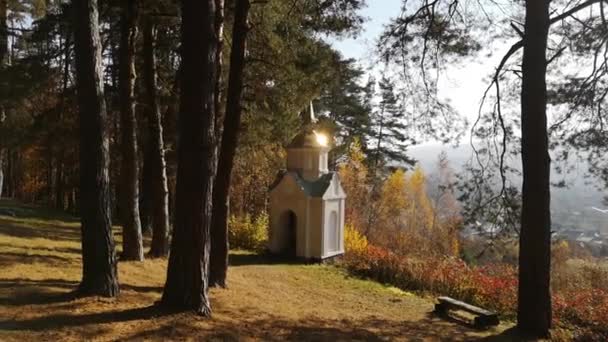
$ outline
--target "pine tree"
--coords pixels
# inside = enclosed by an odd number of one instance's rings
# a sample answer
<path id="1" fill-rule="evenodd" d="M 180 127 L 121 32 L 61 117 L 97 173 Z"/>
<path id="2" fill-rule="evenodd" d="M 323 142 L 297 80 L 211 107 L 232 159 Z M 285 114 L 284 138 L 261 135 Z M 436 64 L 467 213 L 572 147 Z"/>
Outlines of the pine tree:
<path id="1" fill-rule="evenodd" d="M 225 287 L 228 264 L 228 229 L 229 207 L 229 195 L 230 185 L 241 122 L 243 83 L 247 34 L 249 29 L 248 24 L 248 16 L 250 5 L 249 0 L 235 0 L 234 24 L 232 32 L 232 48 L 230 58 L 230 66 L 227 95 L 227 103 L 219 154 L 218 171 L 214 186 L 213 197 L 213 204 L 210 270 L 209 281 L 211 286 L 218 286 Z"/>
<path id="2" fill-rule="evenodd" d="M 2 197 L 4 185 L 5 153 L 6 154 L 4 143 L 5 130 L 4 126 L 6 118 L 5 107 L 6 96 L 8 84 L 4 82 L 0 82 L 0 198 Z M 8 0 L 0 0 L 0 71 L 4 71 L 6 67 L 6 61 L 8 57 L 8 29 L 7 24 Z"/>
<path id="3" fill-rule="evenodd" d="M 135 66 L 134 62 L 135 46 L 138 34 L 137 25 L 139 6 L 138 0 L 125 0 L 122 5 L 121 12 L 121 27 L 119 69 L 121 143 L 122 156 L 121 167 L 121 179 L 120 196 L 123 231 L 123 250 L 121 258 L 127 260 L 135 260 L 142 261 L 144 257 L 143 252 L 143 243 L 139 209 L 139 178 L 138 153 L 134 96 L 135 78 Z"/>
<path id="4" fill-rule="evenodd" d="M 73 2 L 74 12 L 74 21 L 76 72 L 80 127 L 80 200 L 82 244 L 83 277 L 79 287 L 79 293 L 86 295 L 100 295 L 112 297 L 118 295 L 119 291 L 115 252 L 111 221 L 109 177 L 109 147 L 108 120 L 102 82 L 103 78 L 101 64 L 101 43 L 99 35 L 98 10 L 98 0 L 80 0 Z"/>
<path id="5" fill-rule="evenodd" d="M 551 326 L 550 262 L 551 258 L 550 162 L 547 127 L 547 91 L 546 78 L 547 64 L 546 55 L 549 26 L 549 0 L 526 0 L 526 18 L 524 28 L 522 74 L 521 103 L 522 133 L 522 161 L 523 171 L 522 208 L 519 258 L 518 327 L 522 332 L 538 337 L 547 337 Z"/>
<path id="6" fill-rule="evenodd" d="M 147 209 L 146 219 L 151 218 L 152 232 L 152 241 L 149 256 L 154 257 L 162 257 L 167 256 L 169 249 L 169 194 L 162 119 L 157 93 L 158 91 L 156 49 L 156 28 L 147 15 L 143 20 L 143 76 L 145 92 L 145 112 L 148 124 L 148 138 L 144 160 L 145 175 L 142 176 L 147 187 L 146 193 L 149 197 L 144 200 Z"/>
<path id="7" fill-rule="evenodd" d="M 371 106 L 366 102 L 367 98 L 366 87 L 360 85 L 364 72 L 356 65 L 356 61 L 351 59 L 344 60 L 340 55 L 332 57 L 332 62 L 336 76 L 328 86 L 323 91 L 315 107 L 320 117 L 320 125 L 330 127 L 324 127 L 328 134 L 336 139 L 336 144 L 330 152 L 334 161 L 348 153 L 349 146 L 357 138 L 362 146 L 367 146 L 367 141 L 371 133 Z M 326 116 L 328 123 L 323 120 Z"/>
<path id="8" fill-rule="evenodd" d="M 216 31 L 217 9 L 213 0 L 182 0 L 182 44 L 181 48 L 182 66 L 179 131 L 178 164 L 175 223 L 166 281 L 161 301 L 161 305 L 187 310 L 193 310 L 202 316 L 210 316 L 211 310 L 208 294 L 208 282 L 213 183 L 217 167 L 214 124 L 215 120 L 215 95 L 217 63 L 218 33 Z"/>
<path id="9" fill-rule="evenodd" d="M 410 164 L 414 162 L 405 154 L 411 140 L 408 136 L 408 128 L 406 120 L 405 111 L 395 93 L 395 87 L 394 82 L 387 77 L 383 77 L 379 83 L 379 88 L 380 102 L 378 108 L 374 113 L 372 117 L 373 127 L 374 131 L 369 150 L 369 154 L 373 159 L 373 165 L 374 173 L 381 168 L 391 162 Z"/>

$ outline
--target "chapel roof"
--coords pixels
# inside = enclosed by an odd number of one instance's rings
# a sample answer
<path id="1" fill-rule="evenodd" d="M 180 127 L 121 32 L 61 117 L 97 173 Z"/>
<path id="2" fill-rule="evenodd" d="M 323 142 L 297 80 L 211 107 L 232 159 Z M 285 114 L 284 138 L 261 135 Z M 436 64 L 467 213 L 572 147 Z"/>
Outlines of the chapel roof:
<path id="1" fill-rule="evenodd" d="M 316 180 L 310 181 L 305 179 L 298 174 L 294 172 L 290 172 L 283 170 L 278 173 L 276 180 L 270 187 L 269 190 L 271 191 L 278 186 L 284 177 L 288 174 L 292 175 L 299 186 L 306 196 L 311 197 L 323 197 L 327 191 L 333 179 L 335 172 L 331 172 L 324 174 Z"/>
<path id="2" fill-rule="evenodd" d="M 317 179 L 313 181 L 308 181 L 298 175 L 297 174 L 296 180 L 302 189 L 308 196 L 313 197 L 321 197 L 325 194 L 331 183 L 334 175 L 334 172 L 323 174 L 323 175 Z"/>
<path id="3" fill-rule="evenodd" d="M 315 130 L 316 125 L 318 121 L 315 115 L 314 110 L 314 106 L 311 100 L 309 107 L 302 111 L 300 115 L 303 125 L 302 131 L 295 136 L 287 147 L 288 148 L 320 148 L 327 147 L 319 142 L 318 134 Z"/>
<path id="4" fill-rule="evenodd" d="M 312 127 L 310 127 L 297 134 L 291 142 L 286 148 L 321 148 L 326 147 L 320 144 L 314 131 Z"/>

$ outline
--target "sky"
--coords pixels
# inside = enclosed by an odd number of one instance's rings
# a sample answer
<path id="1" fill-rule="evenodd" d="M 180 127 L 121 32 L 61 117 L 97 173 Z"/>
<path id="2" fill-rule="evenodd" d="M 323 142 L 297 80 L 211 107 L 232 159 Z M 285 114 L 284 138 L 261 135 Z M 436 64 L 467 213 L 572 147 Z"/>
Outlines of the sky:
<path id="1" fill-rule="evenodd" d="M 502 57 L 508 50 L 513 41 L 501 41 L 495 40 L 483 49 L 482 53 L 470 58 L 461 65 L 448 67 L 447 71 L 441 75 L 438 86 L 439 98 L 447 99 L 460 115 L 465 116 L 471 124 L 477 117 L 480 101 L 488 85 L 488 77 L 494 72 Z M 385 25 L 389 23 L 392 18 L 400 14 L 402 0 L 367 0 L 368 5 L 361 14 L 368 19 L 363 25 L 363 30 L 358 37 L 340 40 L 330 40 L 333 46 L 342 53 L 344 57 L 356 59 L 366 69 L 375 62 L 373 53 L 375 40 L 380 36 Z M 585 184 L 577 173 L 568 175 L 569 182 L 574 182 L 576 191 L 569 188 L 563 188 L 553 189 L 554 197 L 559 198 L 559 202 L 563 202 L 561 207 L 572 209 L 563 203 L 578 208 L 600 203 L 602 194 L 594 187 Z M 409 150 L 412 156 L 427 168 L 432 168 L 436 159 L 435 155 L 442 150 L 448 151 L 450 155 L 456 159 L 457 164 L 466 161 L 469 150 L 462 145 L 459 149 L 452 146 L 442 146 L 437 142 L 426 142 Z M 468 146 L 468 134 L 460 143 Z"/>
<path id="2" fill-rule="evenodd" d="M 500 43 L 492 50 L 490 56 L 484 55 L 478 56 L 467 64 L 449 67 L 446 73 L 441 76 L 438 87 L 440 98 L 447 99 L 454 108 L 471 122 L 475 120 L 481 98 L 487 86 L 487 76 L 491 74 L 502 56 L 508 49 L 508 45 Z M 392 18 L 400 15 L 402 0 L 367 0 L 367 6 L 361 13 L 367 20 L 363 25 L 363 29 L 358 37 L 339 40 L 330 39 L 331 44 L 346 57 L 358 60 L 361 65 L 366 68 L 374 64 L 374 42 L 381 34 L 385 25 L 389 23 Z"/>

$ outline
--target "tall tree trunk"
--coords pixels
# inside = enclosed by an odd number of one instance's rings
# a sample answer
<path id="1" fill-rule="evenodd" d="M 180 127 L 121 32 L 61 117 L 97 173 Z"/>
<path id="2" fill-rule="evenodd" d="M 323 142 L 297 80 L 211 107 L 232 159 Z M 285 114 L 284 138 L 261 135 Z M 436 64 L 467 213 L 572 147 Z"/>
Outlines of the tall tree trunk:
<path id="1" fill-rule="evenodd" d="M 238 142 L 238 134 L 240 127 L 242 107 L 241 102 L 243 87 L 243 76 L 245 64 L 246 41 L 248 30 L 248 25 L 247 21 L 250 4 L 249 0 L 236 0 L 232 45 L 230 60 L 229 82 L 228 86 L 226 112 L 224 120 L 221 144 L 218 165 L 218 171 L 213 190 L 213 208 L 211 238 L 210 277 L 210 285 L 225 287 L 228 264 L 228 226 L 230 182 L 234 158 Z"/>
<path id="2" fill-rule="evenodd" d="M 79 111 L 80 139 L 80 203 L 82 242 L 83 277 L 79 287 L 79 292 L 84 295 L 116 296 L 119 292 L 114 239 L 111 228 L 109 176 L 109 153 L 108 118 L 104 96 L 101 49 L 98 18 L 98 0 L 79 0 L 72 2 L 74 13 L 74 24 L 76 75 Z"/>
<path id="3" fill-rule="evenodd" d="M 62 86 L 62 91 L 60 97 L 60 101 L 57 119 L 60 124 L 63 124 L 63 115 L 66 108 L 65 104 L 66 100 L 69 80 L 70 64 L 71 64 L 70 57 L 70 39 L 71 33 L 69 29 L 66 29 L 65 33 L 63 62 L 64 64 Z M 57 164 L 57 168 L 55 184 L 56 185 L 55 192 L 55 198 L 56 200 L 55 207 L 62 211 L 66 209 L 65 200 L 65 174 L 64 170 L 65 164 L 65 153 L 64 148 L 58 148 Z"/>
<path id="4" fill-rule="evenodd" d="M 152 200 L 151 169 L 152 161 L 149 139 L 146 139 L 143 145 L 143 160 L 141 170 L 140 193 L 139 208 L 140 206 L 140 220 L 143 234 L 147 234 L 152 232 L 152 203 L 151 205 Z"/>
<path id="5" fill-rule="evenodd" d="M 218 39 L 218 46 L 216 50 L 216 69 L 215 78 L 216 86 L 214 98 L 215 102 L 215 128 L 216 138 L 219 142 L 221 138 L 221 133 L 223 129 L 222 99 L 223 91 L 222 75 L 223 69 L 223 47 L 224 41 L 223 37 L 224 23 L 224 0 L 214 0 L 216 7 L 216 14 L 215 29 Z"/>
<path id="6" fill-rule="evenodd" d="M 120 197 L 123 231 L 123 248 L 121 259 L 142 261 L 144 258 L 142 233 L 139 213 L 138 150 L 136 132 L 137 126 L 135 112 L 134 94 L 135 80 L 135 70 L 134 57 L 137 32 L 138 0 L 124 0 L 121 15 L 121 24 L 119 76 L 121 136 L 121 148 L 122 152 Z"/>
<path id="7" fill-rule="evenodd" d="M 215 117 L 214 98 L 216 83 L 216 50 L 218 46 L 218 38 L 216 28 L 216 8 L 214 0 L 182 0 L 182 84 L 180 98 L 178 165 L 175 224 L 167 275 L 161 303 L 165 305 L 185 309 L 191 309 L 204 316 L 210 316 L 211 310 L 208 295 L 208 279 L 212 201 L 213 184 L 217 165 L 214 126 Z"/>
<path id="8" fill-rule="evenodd" d="M 4 156 L 5 154 L 4 149 L 0 148 L 0 198 L 2 198 L 4 185 L 4 162 L 5 158 Z M 2 122 L 0 122 L 0 125 L 2 125 Z"/>
<path id="9" fill-rule="evenodd" d="M 146 161 L 149 168 L 147 176 L 151 189 L 148 189 L 151 199 L 149 203 L 152 215 L 152 241 L 149 256 L 154 257 L 162 257 L 168 255 L 169 219 L 169 204 L 167 176 L 163 135 L 162 118 L 159 107 L 157 95 L 157 79 L 155 49 L 155 28 L 149 20 L 145 20 L 144 27 L 144 78 L 146 98 L 146 108 L 150 130 L 150 135 Z"/>
<path id="10" fill-rule="evenodd" d="M 56 168 L 57 167 L 55 178 L 55 208 L 62 211 L 65 210 L 64 175 L 64 164 L 63 159 L 60 154 L 58 157 Z"/>
<path id="11" fill-rule="evenodd" d="M 7 129 L 4 126 L 6 117 L 5 108 L 5 104 L 8 85 L 6 83 L 4 79 L 0 81 L 0 197 L 1 199 L 4 185 L 4 174 L 6 154 L 4 139 L 5 134 L 3 130 Z M 0 70 L 4 70 L 6 68 L 8 56 L 8 28 L 7 24 L 8 0 L 0 0 Z"/>
<path id="12" fill-rule="evenodd" d="M 521 97 L 522 133 L 523 197 L 520 240 L 519 262 L 518 327 L 523 333 L 538 337 L 547 337 L 551 324 L 550 265 L 550 232 L 551 228 L 550 205 L 550 159 L 548 151 L 547 117 L 546 112 L 547 97 L 546 82 L 546 72 L 547 66 L 546 53 L 549 25 L 549 0 L 527 0 L 522 71 L 522 93 Z"/>

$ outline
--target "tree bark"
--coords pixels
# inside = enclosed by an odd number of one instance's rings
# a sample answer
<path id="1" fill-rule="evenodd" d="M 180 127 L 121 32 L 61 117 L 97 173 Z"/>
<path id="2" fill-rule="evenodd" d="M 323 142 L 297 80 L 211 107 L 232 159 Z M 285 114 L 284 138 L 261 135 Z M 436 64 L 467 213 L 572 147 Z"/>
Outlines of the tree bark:
<path id="1" fill-rule="evenodd" d="M 209 278 L 210 286 L 218 286 L 225 287 L 228 265 L 229 242 L 228 237 L 229 197 L 231 175 L 237 146 L 242 112 L 241 101 L 243 89 L 243 76 L 245 64 L 246 41 L 248 30 L 248 25 L 247 21 L 250 4 L 249 0 L 236 0 L 232 45 L 226 107 L 218 165 L 218 171 L 215 181 L 213 193 L 213 205 L 211 241 L 210 274 Z"/>
<path id="2" fill-rule="evenodd" d="M 167 279 L 161 301 L 162 305 L 183 309 L 190 309 L 204 316 L 210 316 L 211 310 L 208 295 L 208 280 L 210 237 L 209 233 L 211 220 L 213 183 L 217 165 L 214 125 L 215 107 L 214 97 L 216 84 L 215 80 L 218 37 L 216 30 L 216 8 L 214 0 L 182 0 L 182 84 L 180 98 L 179 138 L 175 225 L 168 268 Z"/>
<path id="3" fill-rule="evenodd" d="M 108 116 L 104 96 L 101 49 L 98 18 L 98 0 L 73 0 L 76 73 L 76 80 L 79 110 L 80 140 L 80 203 L 82 242 L 83 276 L 78 292 L 83 295 L 99 295 L 113 297 L 118 295 L 119 291 L 114 240 L 111 228 L 111 214 L 110 209 Z"/>
<path id="4" fill-rule="evenodd" d="M 63 116 L 66 106 L 65 106 L 67 94 L 70 68 L 70 40 L 71 32 L 68 30 L 65 31 L 64 50 L 64 59 L 63 61 L 64 65 L 62 85 L 62 92 L 61 94 L 59 108 L 57 112 L 57 119 L 59 123 L 63 124 Z M 55 207 L 62 211 L 66 209 L 65 200 L 65 174 L 64 170 L 65 166 L 65 151 L 59 147 L 57 159 L 57 168 L 55 184 Z"/>
<path id="5" fill-rule="evenodd" d="M 2 198 L 4 185 L 4 160 L 5 159 L 4 154 L 4 149 L 1 149 L 0 147 L 0 198 Z M 0 121 L 0 125 L 2 124 Z"/>
<path id="6" fill-rule="evenodd" d="M 149 123 L 150 135 L 146 161 L 148 169 L 147 179 L 151 187 L 148 191 L 151 197 L 149 202 L 152 222 L 152 241 L 149 256 L 154 257 L 163 257 L 168 254 L 169 240 L 169 205 L 167 176 L 163 134 L 162 120 L 157 97 L 157 77 L 155 51 L 156 29 L 149 20 L 145 20 L 143 32 L 144 37 L 144 78 L 146 98 L 146 109 Z"/>
<path id="7" fill-rule="evenodd" d="M 549 0 L 527 0 L 526 5 L 526 13 L 522 73 L 521 113 L 522 117 L 522 160 L 523 170 L 522 209 L 519 260 L 518 323 L 518 327 L 522 333 L 536 337 L 547 337 L 551 326 L 550 263 L 550 234 L 551 228 L 550 205 L 550 157 L 548 151 L 548 140 L 546 106 L 547 100 L 546 77 L 547 64 L 546 53 L 549 25 Z"/>
<path id="8" fill-rule="evenodd" d="M 4 174 L 6 153 L 4 144 L 5 128 L 4 126 L 6 117 L 5 108 L 6 95 L 8 86 L 4 80 L 0 80 L 0 85 L 0 198 L 2 197 L 4 185 Z M 7 24 L 8 0 L 0 0 L 0 70 L 4 70 L 6 68 L 8 55 L 8 28 Z"/>
<path id="9" fill-rule="evenodd" d="M 223 85 L 222 81 L 223 65 L 223 47 L 224 41 L 223 37 L 224 23 L 224 0 L 214 0 L 216 7 L 216 14 L 215 29 L 218 39 L 218 46 L 216 50 L 216 61 L 217 59 L 215 78 L 216 85 L 214 98 L 215 102 L 215 128 L 216 138 L 219 142 L 221 138 L 221 133 L 223 129 L 222 117 L 223 119 L 222 110 L 222 103 Z"/>
<path id="10" fill-rule="evenodd" d="M 120 200 L 123 230 L 123 248 L 121 259 L 143 261 L 144 257 L 142 233 L 139 210 L 139 189 L 138 150 L 136 132 L 137 127 L 135 111 L 134 93 L 135 81 L 135 69 L 134 58 L 137 35 L 138 0 L 124 0 L 122 4 L 119 67 L 120 115 L 121 129 L 121 147 L 122 151 Z"/>
<path id="11" fill-rule="evenodd" d="M 147 139 L 143 145 L 143 161 L 141 170 L 140 193 L 140 220 L 143 234 L 147 234 L 152 232 L 152 206 L 151 202 L 152 202 L 151 168 L 152 162 L 151 152 L 149 139 Z"/>

